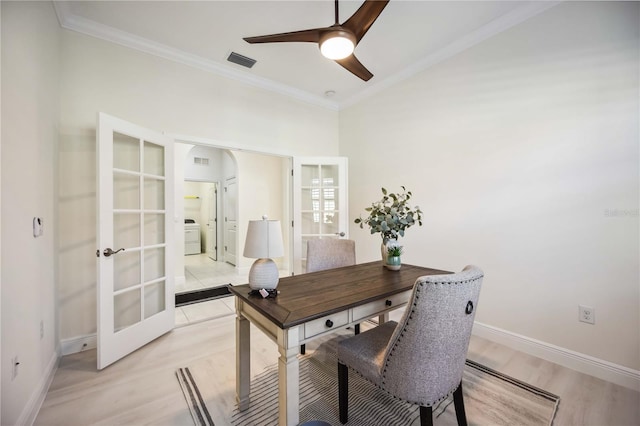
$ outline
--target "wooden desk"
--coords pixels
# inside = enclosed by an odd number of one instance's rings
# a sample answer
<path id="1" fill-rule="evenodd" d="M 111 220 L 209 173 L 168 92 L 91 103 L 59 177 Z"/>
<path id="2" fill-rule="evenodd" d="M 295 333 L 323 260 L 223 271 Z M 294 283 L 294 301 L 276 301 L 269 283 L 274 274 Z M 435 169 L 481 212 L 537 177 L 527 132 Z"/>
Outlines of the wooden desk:
<path id="1" fill-rule="evenodd" d="M 236 396 L 240 411 L 249 407 L 250 371 L 250 321 L 277 343 L 280 355 L 278 364 L 279 384 L 279 426 L 290 426 L 299 424 L 299 365 L 297 357 L 300 345 L 344 327 L 355 324 L 377 315 L 385 319 L 389 311 L 405 305 L 410 297 L 416 279 L 421 276 L 450 273 L 445 271 L 402 264 L 400 271 L 389 271 L 379 261 L 283 278 L 278 284 L 279 295 L 274 299 L 248 295 L 251 290 L 248 285 L 229 287 L 236 299 Z"/>

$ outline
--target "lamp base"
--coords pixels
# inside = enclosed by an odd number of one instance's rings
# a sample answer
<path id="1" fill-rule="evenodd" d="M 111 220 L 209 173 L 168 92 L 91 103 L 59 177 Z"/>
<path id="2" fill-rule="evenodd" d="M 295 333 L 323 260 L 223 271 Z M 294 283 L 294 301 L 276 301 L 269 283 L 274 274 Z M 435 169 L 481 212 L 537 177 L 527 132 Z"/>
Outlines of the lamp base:
<path id="1" fill-rule="evenodd" d="M 248 280 L 249 280 L 249 287 L 255 290 L 264 289 L 269 290 L 274 289 L 277 287 L 279 280 L 279 274 L 277 266 L 274 261 L 268 258 L 261 258 L 256 260 L 250 268 Z"/>

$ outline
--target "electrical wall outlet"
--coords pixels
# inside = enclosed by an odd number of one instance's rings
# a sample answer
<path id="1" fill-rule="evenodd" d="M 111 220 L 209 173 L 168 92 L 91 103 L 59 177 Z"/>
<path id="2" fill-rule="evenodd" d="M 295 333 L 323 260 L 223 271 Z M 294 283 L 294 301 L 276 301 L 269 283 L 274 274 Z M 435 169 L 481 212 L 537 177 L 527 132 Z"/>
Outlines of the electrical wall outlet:
<path id="1" fill-rule="evenodd" d="M 595 312 L 594 308 L 588 307 L 583 305 L 579 305 L 579 321 L 591 324 L 595 324 Z"/>

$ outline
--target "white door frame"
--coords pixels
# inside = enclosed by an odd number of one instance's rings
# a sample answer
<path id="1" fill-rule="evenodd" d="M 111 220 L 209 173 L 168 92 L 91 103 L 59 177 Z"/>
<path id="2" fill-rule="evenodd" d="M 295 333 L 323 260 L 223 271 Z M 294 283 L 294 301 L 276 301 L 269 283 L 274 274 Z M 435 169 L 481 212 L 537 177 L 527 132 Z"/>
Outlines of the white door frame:
<path id="1" fill-rule="evenodd" d="M 223 150 L 236 151 L 241 151 L 271 156 L 281 157 L 290 159 L 290 166 L 295 156 L 291 151 L 278 148 L 265 150 L 264 145 L 256 145 L 241 143 L 234 141 L 221 141 L 197 136 L 174 133 L 166 133 L 167 136 L 172 138 L 177 142 L 186 144 L 206 146 Z M 224 211 L 222 214 L 222 220 L 218 220 L 219 225 L 218 252 L 218 261 L 224 260 L 224 245 L 226 245 L 224 227 Z M 290 249 L 289 254 L 288 264 L 293 266 L 293 238 L 290 231 L 289 245 Z M 224 209 L 223 194 L 219 194 L 218 202 L 223 206 L 218 209 Z M 291 197 L 289 200 L 289 213 L 292 219 L 293 205 Z M 224 191 L 224 182 L 221 182 L 219 190 Z M 236 247 L 241 247 L 241 242 L 236 240 Z M 292 197 L 292 188 L 291 191 L 288 196 Z M 289 170 L 288 176 L 292 176 Z"/>

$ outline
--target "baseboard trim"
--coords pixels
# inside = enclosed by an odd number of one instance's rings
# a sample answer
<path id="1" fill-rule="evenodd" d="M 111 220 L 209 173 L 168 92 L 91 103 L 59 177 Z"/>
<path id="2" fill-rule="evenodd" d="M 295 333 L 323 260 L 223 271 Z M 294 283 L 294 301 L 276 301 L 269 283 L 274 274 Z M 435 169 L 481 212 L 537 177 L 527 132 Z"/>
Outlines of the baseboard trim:
<path id="1" fill-rule="evenodd" d="M 80 352 L 89 349 L 95 349 L 97 346 L 97 336 L 95 333 L 89 335 L 74 337 L 76 338 L 65 339 L 61 341 L 61 355 L 63 356 L 68 355 Z"/>
<path id="2" fill-rule="evenodd" d="M 474 335 L 502 344 L 511 348 L 555 363 L 563 366 L 640 392 L 640 371 L 636 370 L 561 347 L 481 323 L 475 322 L 473 330 Z"/>
<path id="3" fill-rule="evenodd" d="M 41 407 L 57 370 L 60 357 L 60 348 L 58 347 L 53 353 L 50 360 L 47 365 L 46 369 L 25 407 L 19 417 L 16 423 L 18 425 L 26 425 L 30 426 L 34 424 Z"/>

